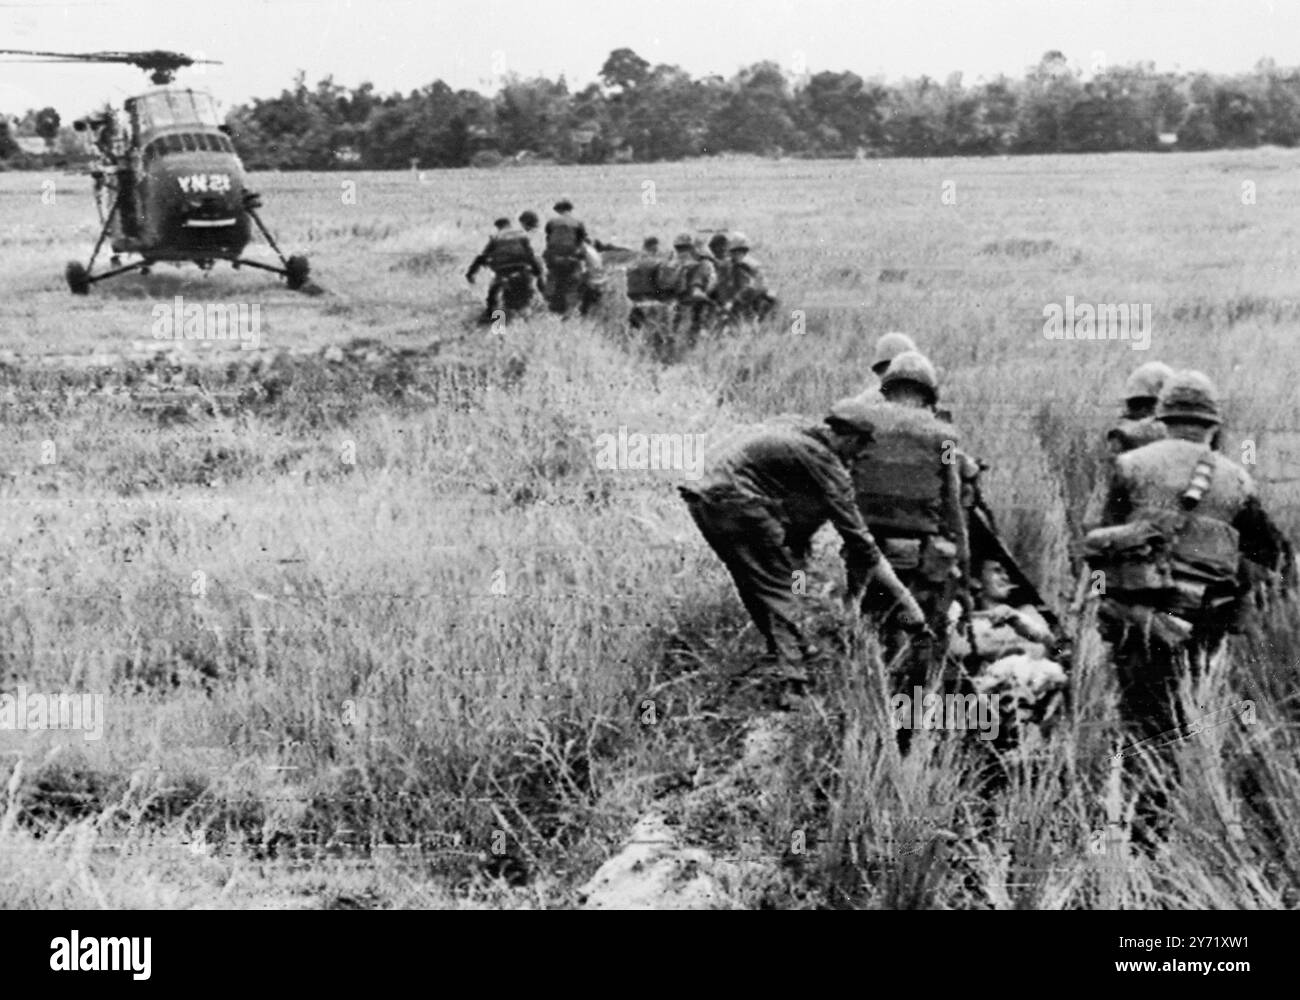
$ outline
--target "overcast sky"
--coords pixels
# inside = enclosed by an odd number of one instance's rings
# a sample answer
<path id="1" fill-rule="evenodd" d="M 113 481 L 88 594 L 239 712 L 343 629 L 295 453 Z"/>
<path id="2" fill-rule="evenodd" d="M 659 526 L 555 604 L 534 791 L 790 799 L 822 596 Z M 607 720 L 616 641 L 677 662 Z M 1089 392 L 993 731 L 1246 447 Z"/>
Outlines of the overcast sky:
<path id="1" fill-rule="evenodd" d="M 1109 64 L 1154 60 L 1158 69 L 1245 71 L 1266 55 L 1282 65 L 1300 65 L 1300 0 L 476 0 L 132 0 L 0 0 L 0 47 L 79 51 L 166 48 L 223 60 L 223 66 L 182 73 L 180 80 L 208 87 L 226 104 L 280 93 L 302 68 L 311 84 L 327 74 L 349 87 L 369 79 L 381 92 L 408 91 L 440 78 L 453 86 L 493 91 L 497 73 L 560 75 L 579 87 L 593 80 L 610 50 L 629 46 L 649 61 L 677 64 L 696 76 L 714 73 L 729 76 L 743 65 L 770 58 L 795 71 L 846 70 L 893 79 L 924 74 L 939 78 L 960 70 L 969 82 L 1001 73 L 1018 75 L 1054 47 L 1086 71 L 1098 52 Z M 12 114 L 51 103 L 66 116 L 147 88 L 144 74 L 126 67 L 0 64 L 0 110 Z"/>

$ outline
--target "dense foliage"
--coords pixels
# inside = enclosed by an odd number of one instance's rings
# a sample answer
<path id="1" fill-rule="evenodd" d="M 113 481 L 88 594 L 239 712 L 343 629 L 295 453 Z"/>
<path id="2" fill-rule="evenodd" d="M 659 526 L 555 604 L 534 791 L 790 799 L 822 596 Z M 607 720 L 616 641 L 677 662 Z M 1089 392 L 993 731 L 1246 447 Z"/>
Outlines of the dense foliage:
<path id="1" fill-rule="evenodd" d="M 792 75 L 774 62 L 757 63 L 727 80 L 718 77 L 694 78 L 676 66 L 651 64 L 626 47 L 609 54 L 597 81 L 575 92 L 563 79 L 507 77 L 494 97 L 436 82 L 406 96 L 377 94 L 369 83 L 350 90 L 327 78 L 310 89 L 300 74 L 291 90 L 235 109 L 229 119 L 251 167 L 285 169 L 446 167 L 488 163 L 523 154 L 565 162 L 658 161 L 721 153 L 817 156 L 937 156 L 1156 149 L 1171 142 L 1185 149 L 1295 144 L 1300 134 L 1300 70 L 1279 68 L 1267 60 L 1240 77 L 1156 72 L 1151 64 L 1097 69 L 1087 78 L 1059 52 L 1050 52 L 1020 80 L 1003 77 L 966 86 L 958 73 L 941 82 L 924 77 L 891 85 L 846 71 Z"/>
<path id="2" fill-rule="evenodd" d="M 1249 147 L 1261 144 L 1295 145 L 1300 135 L 1300 69 L 1283 69 L 1264 59 L 1248 74 L 1157 73 L 1152 64 L 1092 68 L 1086 75 L 1059 51 L 1050 51 L 1019 80 L 1006 77 L 966 85 L 958 73 L 941 83 L 925 76 L 890 84 L 847 71 L 794 74 L 774 62 L 754 63 L 728 80 L 715 76 L 696 79 L 675 65 L 653 65 L 626 47 L 609 54 L 596 81 L 575 92 L 564 79 L 505 77 L 495 96 L 452 88 L 439 79 L 406 95 L 380 95 L 369 82 L 349 90 L 329 77 L 309 88 L 302 73 L 281 95 L 234 108 L 229 117 L 238 146 L 252 169 L 377 169 L 492 165 L 504 158 L 528 156 L 568 163 L 659 161 L 721 153 L 810 156 L 937 156 L 1147 150 L 1177 145 L 1180 149 Z M 46 137 L 52 159 L 69 154 L 52 109 L 29 112 L 10 129 L 0 124 L 0 158 L 14 167 L 20 154 L 5 132 Z"/>

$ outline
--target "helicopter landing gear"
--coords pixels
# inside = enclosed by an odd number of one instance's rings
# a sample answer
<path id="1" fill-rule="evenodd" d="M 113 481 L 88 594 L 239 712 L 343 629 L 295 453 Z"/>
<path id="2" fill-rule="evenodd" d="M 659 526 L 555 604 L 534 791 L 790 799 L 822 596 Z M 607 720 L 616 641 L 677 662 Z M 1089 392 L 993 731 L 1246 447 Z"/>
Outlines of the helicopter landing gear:
<path id="1" fill-rule="evenodd" d="M 299 290 L 305 286 L 309 272 L 309 263 L 305 257 L 296 255 L 286 258 L 261 220 L 256 210 L 260 203 L 260 198 L 252 192 L 246 192 L 244 207 L 246 212 L 253 220 L 267 242 L 280 259 L 282 267 L 278 268 L 242 259 L 241 263 L 282 274 L 286 279 L 289 290 Z"/>
<path id="2" fill-rule="evenodd" d="M 285 262 L 285 276 L 289 290 L 299 290 L 306 284 L 310 271 L 309 263 L 305 256 L 292 255 Z"/>
<path id="3" fill-rule="evenodd" d="M 122 262 L 120 255 L 114 254 L 110 257 L 110 267 L 115 268 L 120 267 Z"/>
<path id="4" fill-rule="evenodd" d="M 71 292 L 77 295 L 87 295 L 91 284 L 90 275 L 84 265 L 76 261 L 68 262 L 65 272 L 65 277 Z"/>

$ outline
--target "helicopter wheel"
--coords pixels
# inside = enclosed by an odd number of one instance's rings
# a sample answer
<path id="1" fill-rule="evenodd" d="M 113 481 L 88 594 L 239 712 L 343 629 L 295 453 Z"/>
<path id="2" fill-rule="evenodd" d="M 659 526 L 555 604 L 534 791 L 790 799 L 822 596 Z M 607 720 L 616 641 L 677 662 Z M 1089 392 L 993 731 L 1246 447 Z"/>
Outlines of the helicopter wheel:
<path id="1" fill-rule="evenodd" d="M 87 295 L 91 284 L 89 272 L 80 262 L 74 261 L 68 263 L 64 274 L 71 292 L 77 295 Z"/>
<path id="2" fill-rule="evenodd" d="M 288 258 L 286 262 L 285 273 L 287 281 L 287 287 L 291 290 L 300 290 L 305 284 L 309 274 L 309 262 L 305 257 L 295 255 Z"/>
<path id="3" fill-rule="evenodd" d="M 110 257 L 110 265 L 113 269 L 121 266 L 121 257 L 115 254 Z"/>

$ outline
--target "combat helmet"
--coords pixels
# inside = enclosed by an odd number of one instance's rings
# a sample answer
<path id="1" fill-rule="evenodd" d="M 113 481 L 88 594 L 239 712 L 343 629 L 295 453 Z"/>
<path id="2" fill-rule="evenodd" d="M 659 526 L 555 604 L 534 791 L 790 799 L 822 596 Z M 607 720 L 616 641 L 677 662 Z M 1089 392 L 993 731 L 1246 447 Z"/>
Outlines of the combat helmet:
<path id="1" fill-rule="evenodd" d="M 937 374 L 933 365 L 926 357 L 916 350 L 907 350 L 895 356 L 881 377 L 881 387 L 882 392 L 892 386 L 901 383 L 911 383 L 927 390 L 935 401 L 939 396 Z"/>
<path id="2" fill-rule="evenodd" d="M 876 345 L 874 358 L 871 365 L 872 371 L 878 375 L 882 375 L 894 358 L 906 351 L 917 351 L 916 345 L 909 336 L 898 332 L 888 332 L 879 338 Z"/>
<path id="3" fill-rule="evenodd" d="M 678 249 L 686 247 L 694 249 L 695 245 L 695 238 L 689 232 L 684 232 L 678 234 L 675 238 L 673 244 L 674 249 Z"/>
<path id="4" fill-rule="evenodd" d="M 1210 378 L 1200 371 L 1189 370 L 1176 373 L 1166 382 L 1161 392 L 1155 416 L 1160 421 L 1183 420 L 1215 425 L 1222 423 L 1217 390 Z"/>
<path id="5" fill-rule="evenodd" d="M 1139 366 L 1129 375 L 1124 388 L 1124 397 L 1126 401 L 1138 399 L 1157 399 L 1161 394 L 1161 390 L 1174 374 L 1174 370 L 1162 362 L 1150 361 Z"/>
<path id="6" fill-rule="evenodd" d="M 729 241 L 728 235 L 724 232 L 716 232 L 709 240 L 707 245 L 709 250 L 716 258 L 720 259 L 724 256 L 728 249 Z"/>
<path id="7" fill-rule="evenodd" d="M 750 250 L 750 244 L 746 235 L 740 232 L 733 232 L 728 239 L 728 251 L 741 250 Z"/>

